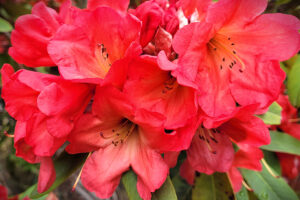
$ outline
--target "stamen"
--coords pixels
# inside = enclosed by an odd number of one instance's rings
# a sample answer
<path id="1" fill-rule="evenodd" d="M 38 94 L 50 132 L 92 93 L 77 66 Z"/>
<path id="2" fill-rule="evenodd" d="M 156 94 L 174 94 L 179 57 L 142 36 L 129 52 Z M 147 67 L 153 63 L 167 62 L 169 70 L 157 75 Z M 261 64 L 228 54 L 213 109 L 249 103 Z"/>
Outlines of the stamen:
<path id="1" fill-rule="evenodd" d="M 100 136 L 104 139 L 110 139 L 114 137 L 114 135 L 110 136 L 105 136 L 103 132 L 100 132 Z"/>
<path id="2" fill-rule="evenodd" d="M 208 44 L 209 45 L 215 50 L 216 49 L 223 49 L 225 54 L 226 55 L 230 58 L 228 59 L 233 61 L 227 66 L 229 66 L 231 70 L 236 63 L 237 65 L 237 60 L 239 63 L 241 68 L 238 71 L 242 73 L 245 69 L 245 65 L 243 61 L 237 56 L 237 52 L 233 49 L 230 48 L 236 44 L 232 42 L 232 43 L 227 44 L 229 43 L 225 40 L 223 39 L 231 40 L 231 38 L 229 37 L 227 37 L 221 34 L 217 34 Z M 215 55 L 222 60 L 219 60 L 224 62 L 226 61 L 225 57 L 222 57 L 220 58 L 220 55 Z"/>
<path id="3" fill-rule="evenodd" d="M 207 139 L 205 134 L 204 129 L 200 128 L 199 130 L 199 134 L 201 134 L 203 138 L 203 141 L 204 139 L 206 146 L 207 144 L 207 147 L 211 153 L 216 154 L 217 152 L 213 150 L 209 143 L 210 143 L 208 139 Z"/>
<path id="4" fill-rule="evenodd" d="M 75 182 L 72 188 L 72 192 L 74 192 L 77 185 L 81 176 L 83 169 L 84 165 L 83 165 L 80 171 L 78 176 L 77 177 Z M 89 158 L 92 152 L 90 152 L 87 157 L 86 160 Z"/>
<path id="5" fill-rule="evenodd" d="M 291 123 L 298 122 L 300 122 L 300 118 L 296 118 L 295 119 L 291 119 L 287 120 Z"/>
<path id="6" fill-rule="evenodd" d="M 211 139 L 216 143 L 218 143 L 218 142 L 211 132 L 211 130 L 207 130 L 208 133 Z"/>
<path id="7" fill-rule="evenodd" d="M 276 175 L 267 163 L 264 158 L 261 160 L 263 164 L 266 168 L 269 173 L 275 178 L 279 178 L 281 176 Z"/>
<path id="8" fill-rule="evenodd" d="M 6 131 L 4 131 L 4 135 L 7 137 L 12 138 L 14 138 L 14 135 L 12 134 L 8 134 L 8 132 Z"/>
<path id="9" fill-rule="evenodd" d="M 167 92 L 172 90 L 177 87 L 176 77 L 175 79 L 174 77 L 170 75 L 170 78 L 168 79 L 163 83 L 165 87 L 163 88 L 162 92 L 163 94 L 167 93 Z"/>
<path id="10" fill-rule="evenodd" d="M 108 72 L 111 66 L 110 60 L 108 59 L 109 55 L 106 48 L 105 49 L 104 44 L 97 43 L 97 47 L 95 51 L 95 55 L 98 62 L 101 67 L 102 70 L 106 73 Z"/>
<path id="11" fill-rule="evenodd" d="M 249 191 L 252 192 L 253 190 L 243 179 L 242 183 L 245 188 Z"/>

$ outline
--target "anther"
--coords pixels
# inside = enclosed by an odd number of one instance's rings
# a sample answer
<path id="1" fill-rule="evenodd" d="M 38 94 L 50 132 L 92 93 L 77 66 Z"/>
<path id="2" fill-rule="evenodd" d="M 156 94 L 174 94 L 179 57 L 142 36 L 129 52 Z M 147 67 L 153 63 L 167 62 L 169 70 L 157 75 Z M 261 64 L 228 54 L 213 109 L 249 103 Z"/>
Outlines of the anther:
<path id="1" fill-rule="evenodd" d="M 214 51 L 218 50 L 216 49 L 218 48 L 213 48 Z"/>
<path id="2" fill-rule="evenodd" d="M 221 59 L 224 61 L 222 62 L 225 62 L 225 58 Z"/>
<path id="3" fill-rule="evenodd" d="M 232 44 L 232 46 L 236 44 L 232 43 L 231 46 Z"/>
<path id="4" fill-rule="evenodd" d="M 243 73 L 243 70 L 241 69 L 238 70 L 240 71 L 238 72 Z"/>
<path id="5" fill-rule="evenodd" d="M 231 40 L 230 36 L 229 38 L 228 36 L 228 40 Z"/>
<path id="6" fill-rule="evenodd" d="M 224 68 L 222 67 L 224 66 L 220 65 L 220 69 Z"/>
<path id="7" fill-rule="evenodd" d="M 236 55 L 236 51 L 232 51 L 234 55 L 235 53 Z"/>
<path id="8" fill-rule="evenodd" d="M 212 141 L 213 140 L 215 143 L 219 143 L 218 142 L 214 137 L 210 137 Z"/>

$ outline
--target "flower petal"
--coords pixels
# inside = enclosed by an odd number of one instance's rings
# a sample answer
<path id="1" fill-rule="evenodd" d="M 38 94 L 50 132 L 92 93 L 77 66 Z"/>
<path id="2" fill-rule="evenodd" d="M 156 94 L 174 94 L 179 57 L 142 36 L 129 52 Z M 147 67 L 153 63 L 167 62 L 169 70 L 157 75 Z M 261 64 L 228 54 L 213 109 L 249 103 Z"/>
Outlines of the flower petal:
<path id="1" fill-rule="evenodd" d="M 52 156 L 56 152 L 59 147 L 63 145 L 66 140 L 66 138 L 55 138 L 51 135 L 49 133 L 47 129 L 46 120 L 46 116 L 42 114 L 38 113 L 37 112 L 31 119 L 27 121 L 26 128 L 26 134 L 25 141 L 31 146 L 32 146 L 34 154 L 35 154 L 39 156 Z"/>
<path id="2" fill-rule="evenodd" d="M 196 172 L 190 164 L 187 158 L 182 164 L 180 168 L 180 173 L 181 177 L 183 177 L 190 185 L 194 185 L 195 174 Z"/>
<path id="3" fill-rule="evenodd" d="M 136 150 L 135 150 L 131 160 L 131 164 L 133 171 L 137 174 L 138 178 L 137 185 L 137 189 L 140 195 L 144 199 L 151 199 L 151 192 L 153 192 L 157 189 L 160 188 L 166 179 L 169 171 L 167 164 L 163 160 L 160 154 L 139 142 L 136 146 Z"/>
<path id="4" fill-rule="evenodd" d="M 262 168 L 260 161 L 263 157 L 264 156 L 262 151 L 258 148 L 248 147 L 243 147 L 236 152 L 233 164 L 236 167 L 245 168 L 247 169 L 259 171 L 263 169 Z"/>
<path id="5" fill-rule="evenodd" d="M 51 157 L 41 157 L 41 162 L 40 166 L 38 182 L 37 191 L 40 193 L 42 193 L 49 189 L 54 182 L 56 178 L 56 175 L 54 165 Z"/>
<path id="6" fill-rule="evenodd" d="M 90 9 L 95 9 L 100 6 L 107 6 L 123 12 L 126 12 L 127 8 L 128 10 L 129 2 L 131 1 L 127 0 L 113 0 L 115 1 L 107 0 L 88 0 L 87 8 Z"/>
<path id="7" fill-rule="evenodd" d="M 109 198 L 113 193 L 119 184 L 121 177 L 122 173 L 128 170 L 130 165 L 125 145 L 120 145 L 116 146 L 110 145 L 105 148 L 94 152 L 87 160 L 84 165 L 81 177 L 81 180 L 84 186 L 90 191 L 95 193 L 100 198 Z"/>
<path id="8" fill-rule="evenodd" d="M 69 136 L 68 135 L 68 140 L 70 143 L 66 148 L 66 152 L 73 154 L 87 152 L 91 152 L 97 150 L 104 142 L 100 135 L 102 122 L 100 119 L 95 116 L 91 114 L 83 114 L 77 121 L 73 130 Z"/>
<path id="9" fill-rule="evenodd" d="M 15 24 L 15 29 L 12 33 L 11 38 L 12 46 L 9 50 L 9 55 L 15 59 L 18 63 L 33 67 L 46 66 L 53 66 L 55 65 L 49 56 L 47 50 L 47 46 L 49 41 L 54 34 L 61 23 L 62 23 L 60 18 L 56 12 L 52 9 L 47 7 L 44 3 L 40 2 L 35 5 L 32 10 L 32 14 L 22 16 L 18 18 Z"/>
<path id="10" fill-rule="evenodd" d="M 271 140 L 268 128 L 260 118 L 254 116 L 250 116 L 249 115 L 248 120 L 241 120 L 238 118 L 234 118 L 225 123 L 220 126 L 220 131 L 225 134 L 229 136 L 240 146 L 246 145 L 250 145 L 254 147 L 260 147 L 260 146 L 269 144 Z"/>
<path id="11" fill-rule="evenodd" d="M 204 140 L 199 139 L 197 135 L 194 138 L 190 147 L 187 151 L 187 157 L 189 162 L 194 169 L 202 173 L 211 174 L 217 171 L 220 172 L 227 172 L 230 168 L 232 164 L 234 157 L 234 150 L 232 146 L 231 142 L 228 137 L 224 134 L 215 133 L 214 136 L 217 142 L 217 143 L 213 141 L 209 143 L 211 150 L 208 147 L 207 141 L 202 141 Z"/>

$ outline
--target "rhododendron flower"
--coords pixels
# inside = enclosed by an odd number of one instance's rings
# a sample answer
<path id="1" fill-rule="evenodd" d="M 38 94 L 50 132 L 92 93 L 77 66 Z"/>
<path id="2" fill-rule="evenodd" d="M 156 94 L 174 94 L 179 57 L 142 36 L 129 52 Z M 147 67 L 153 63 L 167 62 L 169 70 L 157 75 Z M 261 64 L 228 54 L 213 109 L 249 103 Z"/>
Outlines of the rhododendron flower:
<path id="1" fill-rule="evenodd" d="M 285 60 L 294 55 L 299 50 L 300 38 L 298 31 L 300 27 L 300 23 L 298 19 L 292 16 L 281 14 L 266 14 L 260 15 L 266 7 L 268 1 L 264 0 L 221 0 L 209 6 L 205 20 L 196 23 L 192 23 L 184 27 L 177 32 L 173 41 L 173 47 L 179 56 L 177 63 L 178 67 L 172 73 L 177 79 L 179 83 L 193 86 L 195 83 L 198 90 L 198 101 L 200 106 L 207 115 L 215 117 L 225 115 L 229 115 L 236 110 L 236 102 L 240 105 L 244 106 L 257 103 L 260 104 L 260 109 L 256 112 L 261 113 L 278 97 L 281 85 L 285 77 L 284 72 L 281 70 L 277 61 Z"/>
<path id="2" fill-rule="evenodd" d="M 164 11 L 160 6 L 160 5 L 153 1 L 147 1 L 139 5 L 135 10 L 131 10 L 132 14 L 133 14 L 139 18 L 142 22 L 142 26 L 140 40 L 140 44 L 144 47 L 152 40 L 155 33 L 160 24 L 162 23 Z"/>
<path id="3" fill-rule="evenodd" d="M 187 160 L 181 165 L 181 175 L 191 184 L 193 184 L 195 171 L 208 174 L 211 174 L 215 172 L 228 172 L 233 170 L 235 174 L 237 173 L 236 169 L 232 169 L 232 167 L 242 167 L 251 169 L 260 170 L 261 168 L 259 161 L 262 157 L 262 153 L 258 148 L 259 146 L 268 144 L 270 142 L 270 138 L 268 130 L 262 120 L 254 116 L 253 115 L 256 106 L 252 106 L 248 107 L 242 108 L 230 118 L 225 119 L 211 123 L 206 122 L 207 124 L 217 127 L 210 128 L 206 128 L 202 125 L 199 126 L 196 132 L 189 148 L 187 151 Z M 172 152 L 165 155 L 165 159 L 171 168 L 176 164 L 176 158 L 179 154 L 179 152 L 176 153 Z M 235 155 L 231 140 L 241 148 Z M 235 180 L 234 185 L 240 184 Z M 253 151 L 258 153 L 252 155 Z M 204 120 L 200 119 L 200 124 Z M 252 158 L 247 160 L 246 157 Z"/>
<path id="4" fill-rule="evenodd" d="M 130 63 L 126 82 L 125 82 L 123 90 L 128 95 L 130 99 L 137 107 L 147 109 L 147 110 L 160 113 L 166 116 L 166 120 L 164 126 L 167 129 L 174 129 L 185 126 L 189 122 L 195 118 L 197 113 L 197 105 L 195 101 L 195 92 L 193 88 L 182 86 L 177 83 L 176 78 L 172 77 L 169 71 L 166 71 L 160 68 L 157 63 L 156 57 L 143 56 L 134 60 Z M 191 135 L 191 128 L 186 135 Z M 187 126 L 192 126 L 190 122 Z"/>
<path id="5" fill-rule="evenodd" d="M 25 15 L 18 18 L 15 24 L 15 28 L 12 32 L 11 39 L 12 46 L 9 50 L 9 55 L 15 59 L 18 63 L 27 65 L 31 67 L 50 66 L 55 66 L 47 51 L 47 46 L 50 40 L 56 32 L 59 27 L 64 23 L 68 23 L 70 20 L 69 15 L 76 9 L 73 7 L 71 7 L 71 1 L 67 1 L 61 6 L 59 14 L 53 9 L 48 7 L 42 2 L 35 4 L 32 9 L 32 14 Z"/>
<path id="6" fill-rule="evenodd" d="M 82 114 L 90 100 L 93 87 L 88 85 L 71 83 L 62 79 L 57 76 L 22 70 L 15 73 L 13 69 L 10 65 L 6 64 L 1 69 L 3 87 L 2 90 L 2 96 L 6 103 L 6 108 L 10 115 L 18 120 L 15 128 L 14 143 L 16 150 L 16 155 L 31 163 L 41 163 L 38 185 L 38 191 L 42 192 L 46 190 L 51 186 L 55 179 L 55 173 L 53 164 L 51 158 L 60 146 L 61 147 L 66 141 L 66 137 L 73 127 L 73 122 Z"/>
<path id="7" fill-rule="evenodd" d="M 54 153 L 65 141 L 65 139 L 55 139 L 45 131 L 45 124 L 32 127 L 29 122 L 23 122 L 17 121 L 14 134 L 14 146 L 16 150 L 16 156 L 18 156 L 30 163 L 40 163 L 40 167 L 38 183 L 38 190 L 40 193 L 45 191 L 52 185 L 55 180 L 56 175 L 53 163 L 51 157 Z M 34 128 L 34 130 L 31 129 Z"/>
<path id="8" fill-rule="evenodd" d="M 290 135 L 294 137 L 299 140 L 300 140 L 300 124 L 298 123 L 300 120 L 298 117 L 298 110 L 291 104 L 287 95 L 285 95 L 281 94 L 277 100 L 277 102 L 282 108 L 281 117 L 282 117 L 280 125 L 277 127 L 285 133 Z M 300 169 L 300 157 L 296 155 L 293 155 L 285 153 L 278 153 L 280 152 L 276 153 L 278 158 L 280 162 L 281 167 L 282 175 L 290 179 L 294 179 L 299 175 Z"/>
<path id="9" fill-rule="evenodd" d="M 16 74 L 10 65 L 6 64 L 1 68 L 3 86 L 2 91 L 2 97 L 6 103 L 6 109 L 10 115 L 17 120 L 24 121 L 31 119 L 36 112 L 40 119 L 47 124 L 47 129 L 52 136 L 59 137 L 65 137 L 70 132 L 73 127 L 73 123 L 84 111 L 92 96 L 92 93 L 94 86 L 83 84 L 72 83 L 61 78 L 62 77 L 57 76 L 24 70 L 19 70 Z"/>
<path id="10" fill-rule="evenodd" d="M 280 129 L 284 132 L 300 140 L 300 124 L 298 123 L 300 120 L 298 117 L 298 110 L 294 107 L 291 104 L 287 95 L 283 95 L 281 94 L 277 100 L 277 102 L 282 108 L 281 116 L 282 116 L 281 122 L 279 126 Z"/>
<path id="11" fill-rule="evenodd" d="M 84 165 L 81 179 L 83 184 L 87 189 L 96 193 L 101 198 L 106 198 L 110 196 L 118 185 L 123 172 L 129 170 L 130 166 L 138 176 L 137 188 L 140 195 L 143 199 L 151 199 L 151 192 L 153 192 L 161 186 L 165 180 L 168 173 L 168 167 L 164 162 L 159 152 L 170 150 L 180 150 L 184 148 L 182 143 L 185 143 L 184 135 L 177 134 L 169 135 L 164 132 L 163 124 L 165 120 L 164 116 L 155 112 L 150 112 L 143 109 L 137 109 L 130 102 L 126 95 L 118 90 L 109 86 L 97 88 L 92 107 L 92 113 L 83 115 L 79 120 L 76 125 L 68 140 L 70 143 L 66 149 L 69 153 L 94 152 L 87 160 Z"/>
<path id="12" fill-rule="evenodd" d="M 48 51 L 51 57 L 58 67 L 61 75 L 66 79 L 73 80 L 78 80 L 82 82 L 88 82 L 97 83 L 106 76 L 112 65 L 117 61 L 131 54 L 132 50 L 137 46 L 141 24 L 135 17 L 129 14 L 124 15 L 109 7 L 99 7 L 92 11 L 87 11 L 79 13 L 73 25 L 64 25 L 59 28 L 55 36 L 48 45 Z"/>
<path id="13" fill-rule="evenodd" d="M 293 179 L 297 178 L 300 172 L 300 156 L 283 153 L 276 153 L 277 156 L 279 160 L 281 168 L 282 175 L 288 178 L 289 179 Z"/>
<path id="14" fill-rule="evenodd" d="M 97 8 L 98 7 L 103 6 L 107 6 L 125 13 L 127 11 L 130 1 L 128 0 L 113 0 L 115 1 L 107 0 L 88 0 L 87 7 L 88 9 L 92 10 Z"/>

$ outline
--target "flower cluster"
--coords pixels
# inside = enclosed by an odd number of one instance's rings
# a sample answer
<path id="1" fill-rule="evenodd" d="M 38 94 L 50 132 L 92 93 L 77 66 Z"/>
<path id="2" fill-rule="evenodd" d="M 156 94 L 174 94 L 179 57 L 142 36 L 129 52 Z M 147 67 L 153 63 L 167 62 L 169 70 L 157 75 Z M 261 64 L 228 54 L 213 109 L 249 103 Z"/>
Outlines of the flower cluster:
<path id="1" fill-rule="evenodd" d="M 296 108 L 291 104 L 287 95 L 284 95 L 284 89 L 277 100 L 277 102 L 282 108 L 282 117 L 280 125 L 276 126 L 273 126 L 272 129 L 282 131 L 287 134 L 298 140 L 300 140 L 300 124 L 296 123 L 300 121 L 298 117 L 298 112 Z M 296 178 L 299 175 L 300 171 L 300 156 L 296 155 L 288 154 L 289 153 L 276 152 L 277 156 L 279 160 L 281 167 L 282 175 L 291 180 Z"/>
<path id="2" fill-rule="evenodd" d="M 67 143 L 66 151 L 71 154 L 90 153 L 83 167 L 81 181 L 86 188 L 101 198 L 107 198 L 111 196 L 118 185 L 122 174 L 131 168 L 137 175 L 137 191 L 143 199 L 151 199 L 151 193 L 162 186 L 169 172 L 169 168 L 175 166 L 179 153 L 186 149 L 187 157 L 181 167 L 182 176 L 193 185 L 195 171 L 208 174 L 216 172 L 227 172 L 235 192 L 240 190 L 243 179 L 238 168 L 261 170 L 260 160 L 263 156 L 259 146 L 269 144 L 270 138 L 268 128 L 257 115 L 266 112 L 268 108 L 278 97 L 285 75 L 278 62 L 288 59 L 300 50 L 300 21 L 292 16 L 281 14 L 262 14 L 267 5 L 267 0 L 220 0 L 216 2 L 209 0 L 152 0 L 146 1 L 134 9 L 128 9 L 129 0 L 89 0 L 86 9 L 80 9 L 72 6 L 70 1 L 63 2 L 58 13 L 41 2 L 33 6 L 32 13 L 18 18 L 11 36 L 12 46 L 9 50 L 9 55 L 19 63 L 30 67 L 57 66 L 58 70 L 57 76 L 23 69 L 16 72 L 7 63 L 1 68 L 3 86 L 2 97 L 5 101 L 8 113 L 17 120 L 14 136 L 16 154 L 31 163 L 41 163 L 38 190 L 42 192 L 48 189 L 56 178 L 52 157 L 63 144 Z"/>

